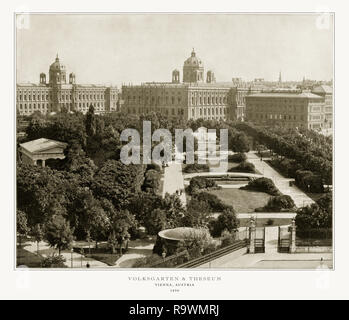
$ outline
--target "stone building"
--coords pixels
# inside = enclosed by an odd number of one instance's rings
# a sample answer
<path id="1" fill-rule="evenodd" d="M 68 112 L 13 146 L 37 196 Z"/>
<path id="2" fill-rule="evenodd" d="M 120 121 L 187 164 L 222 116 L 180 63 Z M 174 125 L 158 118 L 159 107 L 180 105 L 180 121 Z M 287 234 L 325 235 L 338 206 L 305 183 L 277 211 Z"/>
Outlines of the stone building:
<path id="1" fill-rule="evenodd" d="M 37 111 L 44 113 L 58 112 L 64 109 L 68 111 L 80 111 L 84 113 L 88 111 L 90 105 L 93 105 L 96 113 L 113 112 L 120 111 L 119 96 L 119 90 L 115 87 L 109 87 L 102 85 L 84 85 L 76 83 L 76 77 L 74 73 L 70 73 L 67 78 L 66 67 L 60 61 L 57 54 L 55 61 L 50 65 L 49 72 L 49 78 L 47 83 L 45 72 L 40 74 L 40 82 L 36 84 L 29 83 L 17 84 L 16 93 L 16 107 L 20 115 L 29 115 Z"/>
<path id="2" fill-rule="evenodd" d="M 270 125 L 277 125 L 292 128 L 305 128 L 319 130 L 324 127 L 325 119 L 325 102 L 323 97 L 309 92 L 263 92 L 246 96 L 246 119 L 257 124 Z"/>
<path id="3" fill-rule="evenodd" d="M 161 113 L 168 116 L 176 116 L 182 117 L 187 120 L 201 118 L 209 120 L 224 120 L 236 118 L 236 88 L 233 83 L 217 83 L 213 71 L 209 70 L 206 74 L 206 82 L 204 78 L 204 67 L 203 63 L 196 55 L 195 51 L 193 50 L 190 57 L 185 60 L 183 67 L 183 82 L 180 82 L 180 72 L 176 68 L 172 73 L 172 82 L 150 82 L 139 85 L 126 85 L 122 86 L 122 97 L 124 102 L 123 111 L 132 114 L 137 114 L 148 113 L 153 111 Z"/>
<path id="4" fill-rule="evenodd" d="M 39 139 L 34 140 L 21 144 L 20 143 L 21 161 L 24 163 L 38 165 L 45 167 L 46 161 L 53 159 L 65 159 L 64 151 L 67 146 L 67 143 L 62 142 L 44 138 Z"/>
<path id="5" fill-rule="evenodd" d="M 332 87 L 331 87 L 327 85 L 318 85 L 320 86 L 316 86 L 312 89 L 312 93 L 313 93 L 320 96 L 324 98 L 325 106 L 325 113 L 324 128 L 327 129 L 331 129 L 333 126 L 333 100 Z"/>

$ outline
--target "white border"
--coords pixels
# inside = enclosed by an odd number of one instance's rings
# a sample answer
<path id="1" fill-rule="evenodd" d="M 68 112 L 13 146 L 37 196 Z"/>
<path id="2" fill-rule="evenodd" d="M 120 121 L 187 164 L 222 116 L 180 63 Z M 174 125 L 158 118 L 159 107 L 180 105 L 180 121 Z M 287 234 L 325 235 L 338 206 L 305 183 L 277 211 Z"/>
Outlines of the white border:
<path id="1" fill-rule="evenodd" d="M 335 299 L 348 298 L 349 273 L 348 248 L 348 239 L 349 215 L 347 211 L 345 178 L 348 171 L 346 163 L 348 158 L 346 131 L 348 118 L 347 93 L 348 48 L 347 41 L 348 20 L 345 2 L 335 1 L 294 1 L 285 3 L 278 1 L 256 1 L 233 3 L 229 1 L 222 2 L 203 0 L 199 2 L 183 1 L 170 2 L 158 1 L 128 1 L 124 3 L 107 3 L 102 0 L 93 3 L 63 0 L 51 4 L 43 0 L 38 1 L 13 1 L 1 4 L 1 12 L 2 48 L 1 52 L 2 70 L 1 85 L 2 91 L 1 144 L 3 152 L 1 159 L 2 178 L 1 189 L 0 238 L 0 298 L 19 299 L 177 299 Z M 336 235 L 336 271 L 329 272 L 309 271 L 223 271 L 156 271 L 156 275 L 171 276 L 178 274 L 210 276 L 219 275 L 224 280 L 215 284 L 202 283 L 195 288 L 184 289 L 180 294 L 170 294 L 167 289 L 155 289 L 150 282 L 133 283 L 127 280 L 128 275 L 152 276 L 155 272 L 134 270 L 113 272 L 107 271 L 86 271 L 78 272 L 56 271 L 14 271 L 13 263 L 14 259 L 13 240 L 14 184 L 13 175 L 15 161 L 13 127 L 14 107 L 13 32 L 13 13 L 17 11 L 48 12 L 178 12 L 314 12 L 325 9 L 335 13 L 336 29 L 336 49 L 335 54 L 336 66 L 335 115 L 336 135 L 336 184 L 335 211 L 336 221 L 335 227 Z"/>

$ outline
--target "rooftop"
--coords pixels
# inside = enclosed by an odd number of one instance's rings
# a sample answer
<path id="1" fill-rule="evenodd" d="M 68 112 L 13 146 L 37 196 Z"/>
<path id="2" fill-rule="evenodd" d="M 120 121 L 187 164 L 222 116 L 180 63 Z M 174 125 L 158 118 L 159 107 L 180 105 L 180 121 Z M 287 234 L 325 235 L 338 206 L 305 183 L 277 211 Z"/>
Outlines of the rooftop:
<path id="1" fill-rule="evenodd" d="M 67 145 L 67 143 L 62 142 L 54 140 L 44 138 L 40 138 L 40 139 L 33 140 L 19 145 L 21 146 L 21 147 L 32 153 L 40 152 L 48 150 L 56 147 L 60 147 L 65 148 Z"/>
<path id="2" fill-rule="evenodd" d="M 319 85 L 321 86 L 317 86 L 313 88 L 312 92 L 317 93 L 325 93 L 332 94 L 333 90 L 332 87 L 331 87 L 327 85 Z"/>
<path id="3" fill-rule="evenodd" d="M 252 94 L 246 97 L 255 97 L 274 98 L 306 98 L 317 99 L 321 99 L 323 98 L 319 96 L 309 92 L 304 92 L 300 93 L 298 92 L 294 93 L 284 92 L 262 92 L 260 93 Z"/>

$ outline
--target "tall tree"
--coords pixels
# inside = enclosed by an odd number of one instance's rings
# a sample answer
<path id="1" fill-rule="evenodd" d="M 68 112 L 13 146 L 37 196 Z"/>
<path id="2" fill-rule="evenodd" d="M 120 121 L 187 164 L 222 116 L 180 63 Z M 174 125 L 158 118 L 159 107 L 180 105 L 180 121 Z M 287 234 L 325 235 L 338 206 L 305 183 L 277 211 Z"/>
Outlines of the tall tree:
<path id="1" fill-rule="evenodd" d="M 62 215 L 56 215 L 51 217 L 51 218 L 47 223 L 45 227 L 45 238 L 51 247 L 56 248 L 60 256 L 62 250 L 69 249 L 71 244 L 73 240 L 73 231 L 68 223 Z"/>
<path id="2" fill-rule="evenodd" d="M 19 241 L 20 247 L 22 244 L 22 238 L 26 237 L 28 235 L 30 228 L 29 230 L 28 223 L 26 213 L 21 210 L 18 210 L 17 208 L 16 219 L 16 228 L 17 234 Z"/>
<path id="3" fill-rule="evenodd" d="M 96 120 L 94 112 L 94 108 L 93 105 L 90 105 L 89 110 L 86 115 L 85 126 L 87 135 L 90 137 L 94 136 L 96 133 Z"/>
<path id="4" fill-rule="evenodd" d="M 44 238 L 44 232 L 43 227 L 39 224 L 37 224 L 32 228 L 31 233 L 31 234 L 35 240 L 37 244 L 37 255 L 39 255 L 39 244 Z"/>

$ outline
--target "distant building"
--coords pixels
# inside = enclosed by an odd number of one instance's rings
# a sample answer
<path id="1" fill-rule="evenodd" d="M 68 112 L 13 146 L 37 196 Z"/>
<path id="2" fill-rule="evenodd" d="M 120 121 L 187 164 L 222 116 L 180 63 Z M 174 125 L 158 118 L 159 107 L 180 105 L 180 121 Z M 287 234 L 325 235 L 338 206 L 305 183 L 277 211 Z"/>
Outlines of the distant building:
<path id="1" fill-rule="evenodd" d="M 291 128 L 305 128 L 319 130 L 324 127 L 325 119 L 325 102 L 323 97 L 312 93 L 300 92 L 301 91 L 296 92 L 263 92 L 246 96 L 246 117 L 248 121 L 251 121 L 257 124 L 268 125 L 276 125 Z"/>
<path id="2" fill-rule="evenodd" d="M 316 86 L 312 89 L 312 93 L 313 93 L 320 96 L 324 98 L 325 106 L 325 113 L 324 128 L 327 129 L 331 129 L 333 126 L 333 98 L 332 87 L 331 87 L 327 85 L 318 85 L 320 86 Z"/>
<path id="3" fill-rule="evenodd" d="M 20 115 L 29 115 L 37 111 L 44 113 L 58 112 L 62 110 L 87 112 L 90 105 L 93 105 L 96 113 L 120 111 L 119 98 L 119 90 L 115 87 L 109 87 L 102 85 L 88 85 L 76 84 L 76 80 L 74 72 L 69 74 L 69 79 L 67 78 L 65 66 L 61 63 L 57 55 L 55 61 L 50 65 L 49 72 L 49 80 L 47 84 L 45 72 L 40 74 L 40 82 L 36 84 L 29 83 L 17 84 L 16 93 L 16 107 Z"/>
<path id="4" fill-rule="evenodd" d="M 21 144 L 20 143 L 21 161 L 24 163 L 38 165 L 45 167 L 46 161 L 52 159 L 65 159 L 64 151 L 67 146 L 67 143 L 62 142 L 44 138 L 39 139 L 34 140 Z"/>
<path id="5" fill-rule="evenodd" d="M 220 83 L 216 81 L 213 71 L 209 70 L 206 75 L 206 82 L 204 78 L 204 66 L 202 62 L 196 55 L 195 51 L 193 50 L 190 57 L 185 60 L 183 67 L 183 82 L 180 82 L 180 73 L 176 68 L 172 73 L 172 82 L 150 82 L 139 85 L 126 85 L 122 86 L 123 111 L 132 114 L 144 114 L 154 111 L 169 116 L 181 117 L 186 120 L 202 118 L 209 120 L 224 120 L 236 118 L 236 88 L 232 82 L 226 83 Z"/>

